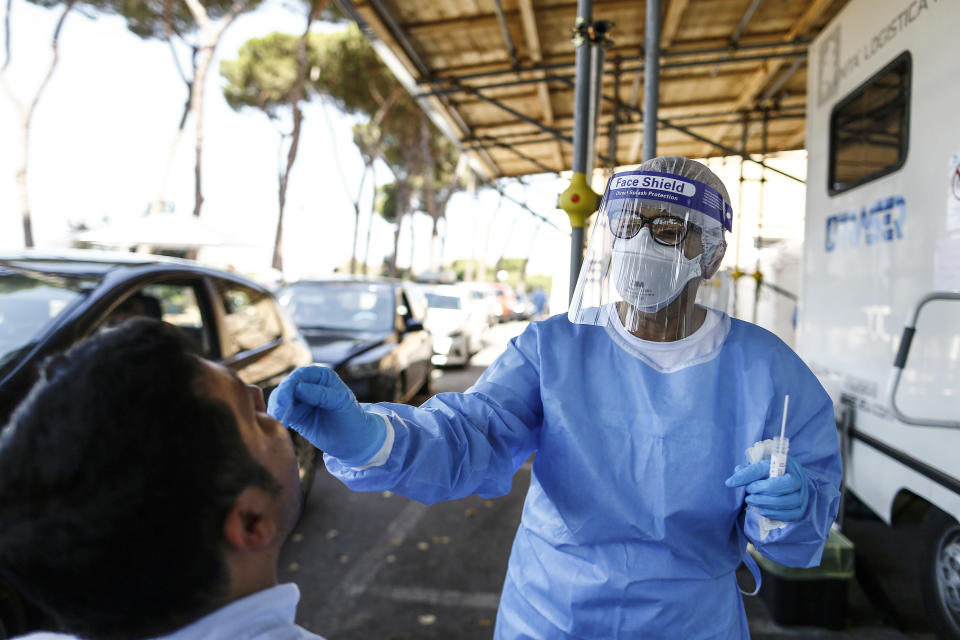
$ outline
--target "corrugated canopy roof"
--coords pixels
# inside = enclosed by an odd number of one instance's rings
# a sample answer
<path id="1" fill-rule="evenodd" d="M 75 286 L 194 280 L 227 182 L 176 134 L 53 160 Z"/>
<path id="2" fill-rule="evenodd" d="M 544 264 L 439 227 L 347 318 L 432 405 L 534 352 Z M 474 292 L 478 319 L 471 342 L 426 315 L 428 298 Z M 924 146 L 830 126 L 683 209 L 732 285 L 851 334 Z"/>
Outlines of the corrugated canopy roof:
<path id="1" fill-rule="evenodd" d="M 340 5 L 364 23 L 369 36 L 383 43 L 399 63 L 408 84 L 490 177 L 513 176 L 572 168 L 575 45 L 572 38 L 578 3 L 568 0 L 341 0 Z M 746 123 L 748 154 L 802 148 L 805 134 L 806 50 L 810 41 L 848 0 L 662 0 L 662 18 L 658 153 L 706 157 L 740 152 Z M 639 163 L 642 135 L 645 4 L 644 0 L 594 0 L 593 20 L 613 23 L 607 31 L 601 105 L 595 144 L 599 165 Z"/>

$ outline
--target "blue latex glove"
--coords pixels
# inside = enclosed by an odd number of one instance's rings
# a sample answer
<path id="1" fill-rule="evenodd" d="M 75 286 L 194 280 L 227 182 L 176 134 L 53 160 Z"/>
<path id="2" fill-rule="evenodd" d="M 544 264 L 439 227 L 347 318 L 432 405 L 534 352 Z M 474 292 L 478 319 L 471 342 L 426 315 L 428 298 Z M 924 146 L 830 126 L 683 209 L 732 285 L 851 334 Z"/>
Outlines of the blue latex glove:
<path id="1" fill-rule="evenodd" d="M 809 501 L 809 489 L 806 476 L 801 465 L 788 456 L 786 472 L 782 477 L 769 478 L 770 459 L 765 459 L 749 465 L 742 465 L 737 467 L 734 474 L 725 481 L 726 486 L 731 487 L 746 486 L 746 503 L 757 508 L 758 514 L 784 522 L 792 522 L 800 519 L 805 512 Z"/>
<path id="2" fill-rule="evenodd" d="M 380 450 L 386 438 L 386 426 L 382 416 L 363 411 L 352 392 L 332 369 L 320 366 L 310 366 L 297 369 L 279 385 L 269 398 L 268 413 L 288 427 L 299 433 L 320 450 L 339 459 L 347 466 L 358 466 L 367 462 Z"/>

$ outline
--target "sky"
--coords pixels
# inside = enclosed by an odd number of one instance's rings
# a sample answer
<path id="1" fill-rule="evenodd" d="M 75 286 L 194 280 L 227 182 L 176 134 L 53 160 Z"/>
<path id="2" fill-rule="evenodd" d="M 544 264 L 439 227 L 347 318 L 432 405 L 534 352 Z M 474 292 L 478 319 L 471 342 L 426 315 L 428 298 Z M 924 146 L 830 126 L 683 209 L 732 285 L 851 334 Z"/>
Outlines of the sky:
<path id="1" fill-rule="evenodd" d="M 70 11 L 60 36 L 58 66 L 36 109 L 30 136 L 29 190 L 35 243 L 39 248 L 68 246 L 71 224 L 82 223 L 91 228 L 137 219 L 157 196 L 186 93 L 169 48 L 164 42 L 140 39 L 129 32 L 119 17 Z M 228 236 L 235 246 L 203 251 L 200 258 L 254 275 L 269 270 L 278 212 L 277 183 L 280 128 L 259 111 L 232 112 L 222 97 L 219 60 L 233 58 L 244 41 L 276 31 L 301 34 L 304 22 L 297 2 L 266 0 L 256 11 L 240 16 L 223 35 L 205 92 L 202 222 Z M 288 278 L 328 274 L 349 260 L 354 231 L 353 203 L 360 181 L 362 161 L 351 140 L 352 119 L 317 101 L 306 106 L 299 155 L 290 180 L 284 223 L 284 275 Z M 555 208 L 556 196 L 567 182 L 554 176 L 531 177 L 529 185 L 507 184 L 508 193 L 557 225 L 557 230 L 490 190 L 455 195 L 448 207 L 449 228 L 444 255 L 446 264 L 457 258 L 529 257 L 529 273 L 548 273 L 569 261 L 569 224 L 565 213 Z M 50 40 L 60 10 L 45 10 L 22 0 L 13 0 L 11 12 L 11 55 L 6 80 L 20 101 L 31 99 L 51 59 Z M 0 92 L 0 250 L 24 247 L 19 201 L 14 178 L 20 150 L 20 115 L 6 93 Z M 178 146 L 165 197 L 177 216 L 193 212 L 194 130 L 192 118 Z M 422 271 L 429 267 L 430 217 L 417 213 L 413 227 L 415 245 L 411 247 L 409 222 L 402 226 L 398 264 Z M 370 256 L 373 264 L 392 252 L 393 226 L 374 216 Z M 372 187 L 368 177 L 361 202 L 359 255 L 363 255 Z M 388 168 L 379 165 L 376 174 L 378 184 L 392 181 Z M 343 28 L 323 23 L 314 30 Z"/>

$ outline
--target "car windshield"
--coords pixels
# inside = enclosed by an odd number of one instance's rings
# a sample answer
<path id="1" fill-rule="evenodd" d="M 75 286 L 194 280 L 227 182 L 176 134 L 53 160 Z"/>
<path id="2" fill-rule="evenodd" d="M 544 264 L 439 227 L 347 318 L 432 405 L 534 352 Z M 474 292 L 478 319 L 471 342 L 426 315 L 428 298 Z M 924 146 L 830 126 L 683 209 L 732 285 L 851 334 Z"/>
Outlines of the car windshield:
<path id="1" fill-rule="evenodd" d="M 64 278 L 18 272 L 0 268 L 0 376 L 5 375 L 35 343 L 39 334 L 74 301 L 81 296 L 88 283 Z"/>
<path id="2" fill-rule="evenodd" d="M 299 327 L 355 331 L 391 331 L 394 326 L 395 308 L 393 286 L 369 283 L 297 283 L 283 289 L 278 297 L 282 305 L 286 307 Z"/>
<path id="3" fill-rule="evenodd" d="M 431 292 L 427 292 L 426 295 L 428 306 L 432 309 L 461 309 L 461 301 L 459 297 L 440 294 Z"/>

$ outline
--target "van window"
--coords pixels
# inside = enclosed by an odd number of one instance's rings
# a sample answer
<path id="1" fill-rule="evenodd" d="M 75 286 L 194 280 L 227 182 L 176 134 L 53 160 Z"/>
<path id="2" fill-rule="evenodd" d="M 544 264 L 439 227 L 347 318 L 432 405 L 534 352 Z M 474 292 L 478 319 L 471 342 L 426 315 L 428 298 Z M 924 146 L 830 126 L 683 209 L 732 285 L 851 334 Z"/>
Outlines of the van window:
<path id="1" fill-rule="evenodd" d="M 832 196 L 897 170 L 905 163 L 908 144 L 908 127 L 911 73 L 911 58 L 909 52 L 904 53 L 852 92 L 833 109 L 830 122 L 830 159 L 828 179 L 828 190 Z"/>

